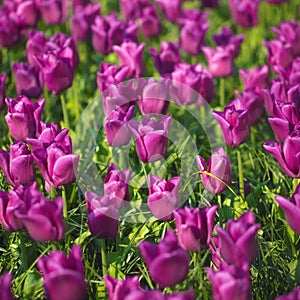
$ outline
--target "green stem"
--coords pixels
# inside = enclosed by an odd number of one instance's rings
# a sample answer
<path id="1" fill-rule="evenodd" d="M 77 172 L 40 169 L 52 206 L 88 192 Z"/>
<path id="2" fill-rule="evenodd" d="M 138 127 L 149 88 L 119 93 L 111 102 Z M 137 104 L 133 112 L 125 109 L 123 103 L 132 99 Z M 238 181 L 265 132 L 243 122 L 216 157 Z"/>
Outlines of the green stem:
<path id="1" fill-rule="evenodd" d="M 103 276 L 107 275 L 107 267 L 106 250 L 106 239 L 102 239 L 101 242 L 101 254 L 102 264 L 102 268 Z"/>
<path id="2" fill-rule="evenodd" d="M 239 149 L 237 149 L 237 156 L 238 164 L 239 178 L 239 182 L 240 194 L 242 198 L 243 200 L 244 198 L 244 183 L 243 168 L 242 163 L 241 154 Z"/>
<path id="3" fill-rule="evenodd" d="M 57 193 L 56 194 L 56 189 L 53 187 L 51 187 L 50 190 L 50 198 L 53 199 L 56 197 Z"/>
<path id="4" fill-rule="evenodd" d="M 293 181 L 293 191 L 295 191 L 297 187 L 300 183 L 300 179 L 298 178 L 294 178 Z"/>
<path id="5" fill-rule="evenodd" d="M 223 109 L 225 106 L 225 80 L 222 76 L 220 79 L 220 91 L 219 89 L 220 97 L 220 105 Z"/>
<path id="6" fill-rule="evenodd" d="M 63 94 L 62 93 L 60 97 L 61 101 L 62 109 L 63 113 L 64 125 L 66 128 L 70 128 L 68 115 L 66 107 L 65 98 Z"/>
<path id="7" fill-rule="evenodd" d="M 64 186 L 62 186 L 62 190 L 63 206 L 63 214 L 64 218 L 67 218 L 67 202 L 66 191 Z"/>
<path id="8" fill-rule="evenodd" d="M 25 272 L 28 268 L 27 253 L 27 252 L 25 244 L 25 239 L 23 234 L 24 234 L 23 232 L 19 232 L 20 243 L 22 259 L 22 265 Z"/>
<path id="9" fill-rule="evenodd" d="M 206 122 L 206 112 L 205 105 L 201 105 L 200 108 L 201 120 L 202 126 L 205 126 Z"/>

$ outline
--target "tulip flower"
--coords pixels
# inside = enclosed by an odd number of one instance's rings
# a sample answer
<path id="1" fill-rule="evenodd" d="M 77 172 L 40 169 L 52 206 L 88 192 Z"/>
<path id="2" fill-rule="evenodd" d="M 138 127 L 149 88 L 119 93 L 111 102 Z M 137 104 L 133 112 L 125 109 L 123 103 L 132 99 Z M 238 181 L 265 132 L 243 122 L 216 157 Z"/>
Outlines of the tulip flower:
<path id="1" fill-rule="evenodd" d="M 231 47 L 219 47 L 219 46 L 215 49 L 206 46 L 201 48 L 205 56 L 208 63 L 209 70 L 215 78 L 216 77 L 224 77 L 232 75 L 233 71 L 233 58 L 234 60 L 233 52 L 233 48 Z"/>
<path id="2" fill-rule="evenodd" d="M 0 299 L 10 300 L 14 300 L 15 298 L 12 293 L 11 287 L 12 289 L 12 283 L 13 277 L 10 273 L 6 272 L 4 272 L 0 277 Z"/>
<path id="3" fill-rule="evenodd" d="M 280 296 L 275 298 L 275 300 L 295 300 L 300 298 L 300 287 L 298 287 L 293 290 L 293 291 L 288 294 Z"/>
<path id="4" fill-rule="evenodd" d="M 146 43 L 142 43 L 139 45 L 136 43 L 128 40 L 123 42 L 120 46 L 116 46 L 118 45 L 113 46 L 113 51 L 117 54 L 119 58 L 119 62 L 121 66 L 126 65 L 130 67 L 128 75 L 130 77 L 138 77 L 142 75 L 144 71 L 145 67 L 143 57 L 143 51 Z"/>
<path id="5" fill-rule="evenodd" d="M 243 69 L 239 69 L 239 73 L 244 85 L 244 89 L 247 90 L 257 90 L 264 89 L 268 87 L 269 74 L 269 70 L 267 65 L 263 65 L 258 67 L 247 70 Z"/>
<path id="6" fill-rule="evenodd" d="M 77 7 L 83 7 L 88 5 L 90 1 L 91 0 L 71 0 L 72 8 L 74 10 L 76 10 Z"/>
<path id="7" fill-rule="evenodd" d="M 173 211 L 180 205 L 179 194 L 178 196 L 180 184 L 180 177 L 174 177 L 166 181 L 166 180 L 153 175 L 148 175 L 148 181 L 149 193 L 147 202 L 149 208 L 154 216 L 159 219 L 164 220 L 171 220 Z"/>
<path id="8" fill-rule="evenodd" d="M 201 179 L 203 184 L 206 189 L 212 193 L 218 194 L 228 187 L 225 185 L 230 185 L 231 181 L 230 161 L 227 156 L 223 148 L 219 146 L 212 154 L 210 158 L 207 166 L 204 158 L 199 155 L 196 158 L 197 163 L 199 168 L 201 172 L 207 172 L 211 174 L 201 174 Z"/>
<path id="9" fill-rule="evenodd" d="M 5 82 L 7 74 L 5 72 L 4 74 L 0 74 L 0 110 L 2 110 L 5 106 Z"/>
<path id="10" fill-rule="evenodd" d="M 295 178 L 300 178 L 300 130 L 299 125 L 295 130 L 286 137 L 284 141 L 282 146 L 277 143 L 272 141 L 268 141 L 264 143 L 263 148 L 267 151 L 273 155 L 278 162 L 282 170 L 289 176 Z"/>
<path id="11" fill-rule="evenodd" d="M 21 62 L 22 63 L 14 63 L 12 67 L 13 72 L 14 72 L 16 83 L 16 88 L 18 95 L 23 95 L 32 98 L 39 98 L 43 91 L 43 80 L 38 68 L 36 66 L 32 65 L 27 65 Z"/>
<path id="12" fill-rule="evenodd" d="M 159 18 L 157 14 L 155 6 L 151 5 L 146 7 L 141 11 L 139 19 L 140 27 L 143 37 L 144 35 L 147 39 L 148 38 L 154 37 L 160 34 L 161 30 L 161 23 Z"/>
<path id="13" fill-rule="evenodd" d="M 118 147 L 126 145 L 129 143 L 131 136 L 130 132 L 127 126 L 129 120 L 132 119 L 134 111 L 134 105 L 133 105 L 127 110 L 129 111 L 124 111 L 122 107 L 116 107 L 110 114 L 107 119 L 104 123 L 104 127 L 108 144 L 114 147 Z"/>
<path id="14" fill-rule="evenodd" d="M 249 275 L 249 268 L 247 264 L 244 264 L 241 268 L 237 268 L 233 266 L 226 267 L 219 271 L 215 271 L 211 268 L 207 268 L 208 277 L 212 285 L 212 290 L 213 296 L 215 300 L 230 300 L 234 299 L 245 300 L 252 300 L 251 287 Z"/>
<path id="15" fill-rule="evenodd" d="M 232 48 L 233 57 L 239 56 L 238 55 L 240 51 L 241 45 L 245 37 L 243 34 L 234 35 L 233 31 L 229 28 L 225 26 L 222 29 L 220 33 L 216 34 L 213 35 L 213 38 L 217 45 L 217 46 L 224 47 L 228 47 Z"/>
<path id="16" fill-rule="evenodd" d="M 100 16 L 100 15 L 96 17 L 94 23 L 91 27 L 92 31 L 92 38 L 93 48 L 99 53 L 105 55 L 113 51 L 112 50 L 114 45 L 120 45 L 123 39 L 122 36 L 122 21 L 119 20 L 114 12 L 105 17 Z"/>
<path id="17" fill-rule="evenodd" d="M 149 51 L 150 54 L 153 58 L 155 67 L 162 76 L 173 72 L 176 64 L 180 62 L 180 57 L 179 48 L 178 44 L 176 44 L 169 42 L 162 42 L 161 44 L 161 48 L 159 52 L 150 46 Z"/>
<path id="18" fill-rule="evenodd" d="M 119 0 L 120 9 L 122 16 L 124 16 L 126 20 L 132 19 L 136 19 L 142 9 L 151 5 L 150 1 L 148 0 L 134 0 L 130 1 L 124 0 Z"/>
<path id="19" fill-rule="evenodd" d="M 42 18 L 46 25 L 55 25 L 62 24 L 66 21 L 67 15 L 67 0 L 39 0 L 38 3 L 39 9 L 41 13 Z"/>
<path id="20" fill-rule="evenodd" d="M 116 85 L 120 83 L 125 81 L 126 78 L 129 71 L 129 66 L 124 65 L 118 68 L 118 67 L 112 64 L 108 64 L 103 62 L 101 62 L 99 67 L 99 71 L 97 73 L 97 85 L 100 92 L 102 93 L 106 90 L 112 85 Z"/>
<path id="21" fill-rule="evenodd" d="M 171 230 L 166 232 L 166 233 L 163 239 L 157 244 L 152 243 L 145 241 L 140 242 L 138 246 L 140 252 L 147 265 L 150 275 L 155 282 L 162 288 L 169 286 L 172 286 L 181 282 L 186 278 L 188 274 L 189 264 L 189 257 L 188 253 L 179 246 L 175 233 Z"/>
<path id="22" fill-rule="evenodd" d="M 178 209 L 174 212 L 174 216 L 177 233 L 178 238 L 180 246 L 187 251 L 192 251 L 196 252 L 203 249 L 207 248 L 210 242 L 211 237 L 214 224 L 214 218 L 217 210 L 217 206 L 212 206 L 206 207 L 202 210 L 198 208 L 192 208 L 186 207 L 183 209 Z"/>
<path id="23" fill-rule="evenodd" d="M 233 145 L 238 146 L 249 138 L 250 134 L 250 125 L 248 122 L 248 111 L 242 110 L 236 110 L 233 105 L 229 105 L 225 107 L 224 112 L 212 111 L 213 117 L 217 120 L 221 127 L 223 134 L 224 139 L 228 146 L 232 147 Z"/>
<path id="24" fill-rule="evenodd" d="M 50 52 L 46 53 L 41 56 L 35 56 L 36 61 L 43 75 L 44 81 L 47 87 L 52 93 L 57 94 L 72 86 L 74 75 L 73 60 L 73 53 L 72 48 L 68 47 L 58 52 Z"/>
<path id="25" fill-rule="evenodd" d="M 275 196 L 275 199 L 284 212 L 288 225 L 297 233 L 300 234 L 300 185 L 299 183 L 295 191 L 290 199 L 280 196 Z"/>
<path id="26" fill-rule="evenodd" d="M 120 208 L 124 202 L 122 201 L 130 201 L 130 195 L 128 187 L 129 182 L 130 178 L 130 171 L 129 169 L 123 170 L 122 171 L 118 170 L 115 164 L 111 163 L 108 167 L 107 173 L 104 180 L 104 194 L 106 194 L 115 193 L 116 199 L 117 208 Z"/>
<path id="27" fill-rule="evenodd" d="M 6 178 L 10 185 L 15 186 L 22 184 L 24 185 L 34 180 L 35 176 L 33 158 L 25 143 L 19 141 L 15 143 L 10 145 L 10 154 L 0 148 L 0 166 Z"/>
<path id="28" fill-rule="evenodd" d="M 169 104 L 168 97 L 168 86 L 166 81 L 158 82 L 153 78 L 150 78 L 146 84 L 143 89 L 142 96 L 138 101 L 138 105 L 140 110 L 143 115 L 150 114 L 166 114 L 168 109 Z"/>
<path id="29" fill-rule="evenodd" d="M 85 281 L 84 266 L 82 254 L 80 246 L 74 245 L 71 250 L 68 258 L 62 251 L 51 251 L 48 256 L 44 256 L 40 257 L 37 263 L 37 266 L 43 277 L 43 281 L 47 296 L 52 300 L 59 300 L 63 299 L 65 300 L 84 299 L 87 295 L 87 284 Z"/>
<path id="30" fill-rule="evenodd" d="M 248 28 L 256 26 L 258 22 L 258 9 L 260 2 L 260 0 L 229 0 L 229 6 L 232 18 L 235 24 L 243 27 Z"/>
<path id="31" fill-rule="evenodd" d="M 255 216 L 251 211 L 247 211 L 241 216 L 236 220 L 229 220 L 226 225 L 226 230 L 225 230 L 219 226 L 216 226 L 216 230 L 218 235 L 220 239 L 220 251 L 222 256 L 227 264 L 231 265 L 240 266 L 244 263 L 250 264 L 255 258 L 258 252 L 256 239 L 255 237 L 260 227 L 260 224 L 255 224 Z"/>
<path id="32" fill-rule="evenodd" d="M 75 9 L 75 13 L 74 14 L 71 18 L 71 26 L 72 36 L 76 39 L 74 40 L 79 40 L 86 41 L 91 35 L 91 26 L 94 22 L 97 16 L 100 15 L 100 7 L 99 3 L 95 2 L 94 2 L 82 7 L 80 6 Z"/>
<path id="33" fill-rule="evenodd" d="M 25 49 L 26 54 L 26 58 L 29 64 L 38 66 L 35 59 L 35 55 L 39 56 L 43 55 L 46 50 L 46 46 L 48 41 L 43 31 L 30 30 L 27 34 L 26 51 Z"/>
<path id="34" fill-rule="evenodd" d="M 283 103 L 283 102 L 275 101 L 273 107 L 273 117 L 268 119 L 268 121 L 271 126 L 276 139 L 278 142 L 283 143 L 287 136 L 293 131 L 295 127 L 300 121 L 300 114 L 297 109 L 296 105 L 292 102 Z"/>
<path id="35" fill-rule="evenodd" d="M 213 265 L 218 269 L 222 268 L 221 267 L 221 266 L 225 266 L 226 264 L 224 261 L 220 252 L 220 239 L 218 236 L 214 236 L 211 238 L 211 242 L 208 244 L 211 253 L 212 261 Z"/>
<path id="36" fill-rule="evenodd" d="M 36 131 L 38 127 L 43 109 L 45 101 L 44 99 L 40 99 L 33 104 L 26 96 L 21 96 L 14 99 L 12 98 L 7 98 L 6 103 L 8 107 L 8 111 L 5 117 L 6 122 L 8 126 L 12 137 L 17 140 L 26 140 L 26 138 L 32 138 L 36 136 Z"/>
<path id="37" fill-rule="evenodd" d="M 219 0 L 201 0 L 201 7 L 206 8 L 204 7 L 214 8 L 218 6 L 219 4 Z"/>
<path id="38" fill-rule="evenodd" d="M 101 239 L 110 238 L 114 238 L 117 236 L 119 228 L 119 214 L 117 209 L 117 205 L 116 201 L 117 197 L 115 193 L 110 193 L 101 197 L 96 194 L 92 192 L 86 192 L 85 195 L 87 207 L 88 215 L 88 223 L 89 229 L 93 236 Z"/>
<path id="39" fill-rule="evenodd" d="M 156 121 L 150 118 L 144 118 L 141 124 L 135 120 L 131 120 L 128 125 L 128 126 L 136 141 L 136 150 L 138 155 L 142 162 L 153 162 L 161 159 L 166 157 L 168 145 L 168 136 L 169 126 L 172 118 L 171 114 Z"/>
<path id="40" fill-rule="evenodd" d="M 180 18 L 181 14 L 181 6 L 184 1 L 185 0 L 175 0 L 171 1 L 167 0 L 156 0 L 156 2 L 160 5 L 167 20 L 174 22 L 175 22 Z"/>

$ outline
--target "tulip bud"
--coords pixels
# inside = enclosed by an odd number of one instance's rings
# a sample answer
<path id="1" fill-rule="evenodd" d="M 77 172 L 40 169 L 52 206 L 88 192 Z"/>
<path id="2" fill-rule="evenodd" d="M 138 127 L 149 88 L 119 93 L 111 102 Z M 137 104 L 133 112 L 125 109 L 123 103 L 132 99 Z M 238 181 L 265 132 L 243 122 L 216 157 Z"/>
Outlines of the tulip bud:
<path id="1" fill-rule="evenodd" d="M 139 18 L 140 26 L 142 34 L 147 38 L 155 37 L 156 36 L 160 34 L 161 30 L 161 23 L 156 11 L 155 6 L 151 5 L 144 8 L 141 12 L 141 14 Z"/>
<path id="2" fill-rule="evenodd" d="M 156 0 L 156 2 L 160 5 L 167 20 L 172 21 L 170 22 L 175 22 L 180 18 L 181 14 L 181 7 L 184 0 L 171 0 L 173 1 L 167 0 Z"/>
<path id="3" fill-rule="evenodd" d="M 68 11 L 67 10 L 67 0 L 39 0 L 38 3 L 42 18 L 46 24 L 47 25 L 52 25 L 63 24 L 66 20 Z"/>
<path id="4" fill-rule="evenodd" d="M 269 69 L 267 65 L 264 65 L 254 68 L 248 70 L 242 69 L 239 70 L 240 78 L 241 76 L 244 85 L 244 89 L 247 90 L 259 90 L 264 89 L 268 87 L 269 75 Z"/>
<path id="5" fill-rule="evenodd" d="M 13 277 L 10 273 L 6 272 L 0 276 L 0 299 L 10 300 L 14 300 L 15 298 L 12 293 L 12 283 Z"/>

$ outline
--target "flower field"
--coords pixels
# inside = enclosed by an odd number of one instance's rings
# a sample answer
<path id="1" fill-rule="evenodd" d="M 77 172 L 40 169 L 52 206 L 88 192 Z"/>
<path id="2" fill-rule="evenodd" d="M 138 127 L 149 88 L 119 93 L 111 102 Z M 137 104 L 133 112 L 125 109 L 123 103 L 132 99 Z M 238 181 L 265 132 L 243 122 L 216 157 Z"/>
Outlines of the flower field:
<path id="1" fill-rule="evenodd" d="M 76 300 L 91 299 L 132 300 L 198 300 L 300 299 L 300 12 L 300 2 L 294 0 L 40 0 L 3 0 L 0 8 L 0 300 L 24 299 Z"/>

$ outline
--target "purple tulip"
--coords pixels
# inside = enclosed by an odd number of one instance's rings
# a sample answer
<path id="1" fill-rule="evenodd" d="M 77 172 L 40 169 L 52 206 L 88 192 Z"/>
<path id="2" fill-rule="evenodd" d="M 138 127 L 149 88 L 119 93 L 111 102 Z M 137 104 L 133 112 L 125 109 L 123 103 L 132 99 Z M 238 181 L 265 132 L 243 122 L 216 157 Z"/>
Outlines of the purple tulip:
<path id="1" fill-rule="evenodd" d="M 238 56 L 240 51 L 241 45 L 245 37 L 246 36 L 242 34 L 234 35 L 233 31 L 229 28 L 225 26 L 224 25 L 221 32 L 213 35 L 213 38 L 217 45 L 217 46 L 224 47 L 228 47 L 232 48 L 232 52 L 233 56 L 234 57 Z"/>
<path id="2" fill-rule="evenodd" d="M 104 180 L 104 194 L 106 194 L 115 193 L 117 208 L 120 208 L 124 202 L 125 201 L 130 201 L 130 195 L 128 186 L 130 178 L 130 171 L 129 169 L 123 170 L 122 171 L 118 170 L 115 164 L 111 163 L 108 167 L 107 173 Z"/>
<path id="3" fill-rule="evenodd" d="M 58 52 L 50 52 L 46 53 L 41 56 L 36 56 L 36 61 L 39 66 L 42 73 L 44 81 L 47 87 L 53 94 L 57 94 L 72 86 L 74 75 L 74 69 L 72 65 L 73 52 L 71 48 L 68 47 Z"/>
<path id="4" fill-rule="evenodd" d="M 14 72 L 16 83 L 16 88 L 18 95 L 23 95 L 32 98 L 39 98 L 43 91 L 43 80 L 41 74 L 36 66 L 32 65 L 26 65 L 25 63 L 19 62 L 21 63 L 14 63 L 12 67 L 13 72 Z"/>
<path id="5" fill-rule="evenodd" d="M 85 281 L 84 266 L 82 254 L 80 246 L 74 245 L 71 250 L 68 258 L 62 251 L 53 251 L 47 256 L 43 256 L 37 261 L 37 266 L 43 277 L 44 281 L 44 285 L 48 298 L 52 300 L 59 300 L 63 299 L 66 300 L 85 299 L 87 292 L 87 284 Z"/>
<path id="6" fill-rule="evenodd" d="M 214 224 L 214 218 L 217 210 L 217 206 L 205 207 L 202 211 L 198 208 L 194 208 L 186 207 L 183 209 L 178 209 L 174 212 L 174 216 L 177 233 L 178 238 L 180 246 L 187 251 L 192 251 L 196 252 L 203 249 L 207 248 L 210 242 L 211 237 Z"/>
<path id="7" fill-rule="evenodd" d="M 230 47 L 219 47 L 219 46 L 215 49 L 205 46 L 206 47 L 202 47 L 202 50 L 205 55 L 208 65 L 210 71 L 214 77 L 224 77 L 232 75 L 233 71 L 233 58 L 234 60 L 233 52 L 233 48 L 229 46 Z"/>
<path id="8" fill-rule="evenodd" d="M 74 15 L 71 18 L 71 26 L 72 36 L 76 39 L 74 40 L 79 40 L 86 41 L 91 35 L 91 26 L 94 22 L 97 16 L 100 15 L 100 7 L 99 3 L 95 2 L 93 2 L 83 7 L 79 6 L 75 11 Z"/>
<path id="9" fill-rule="evenodd" d="M 213 116 L 217 120 L 221 127 L 224 139 L 228 146 L 232 147 L 233 145 L 238 146 L 244 142 L 249 138 L 250 134 L 250 125 L 248 121 L 248 111 L 242 110 L 236 110 L 233 105 L 229 105 L 224 108 L 224 112 L 211 111 Z"/>
<path id="10" fill-rule="evenodd" d="M 212 261 L 213 265 L 218 269 L 222 268 L 220 267 L 225 265 L 227 264 L 223 261 L 223 259 L 220 250 L 220 238 L 217 236 L 212 236 L 209 245 L 208 244 L 211 253 Z"/>
<path id="11" fill-rule="evenodd" d="M 66 20 L 68 11 L 67 10 L 67 0 L 38 0 L 38 6 L 41 13 L 42 18 L 46 25 L 52 25 L 63 24 Z"/>
<path id="12" fill-rule="evenodd" d="M 229 0 L 229 6 L 232 18 L 235 24 L 247 28 L 256 26 L 258 22 L 258 9 L 260 2 L 260 0 Z"/>
<path id="13" fill-rule="evenodd" d="M 300 287 L 298 287 L 293 290 L 293 291 L 288 294 L 280 296 L 274 299 L 277 300 L 296 300 L 300 298 Z"/>
<path id="14" fill-rule="evenodd" d="M 5 72 L 4 74 L 0 74 L 0 110 L 2 110 L 5 106 L 5 82 L 7 75 Z"/>
<path id="15" fill-rule="evenodd" d="M 130 1 L 124 0 L 119 0 L 120 9 L 122 16 L 124 16 L 126 20 L 132 19 L 136 19 L 138 14 L 139 14 L 142 9 L 151 5 L 150 1 L 148 0 L 134 0 Z"/>
<path id="16" fill-rule="evenodd" d="M 153 162 L 161 159 L 166 157 L 168 145 L 168 136 L 169 126 L 172 118 L 171 114 L 156 121 L 150 118 L 144 118 L 141 123 L 135 120 L 131 120 L 128 125 L 128 126 L 136 141 L 136 150 L 138 155 L 142 162 Z"/>
<path id="17" fill-rule="evenodd" d="M 237 98 L 231 101 L 228 105 L 232 105 L 234 106 L 236 110 L 241 110 L 248 111 L 248 121 L 251 126 L 259 122 L 264 115 L 265 109 L 264 104 L 264 100 L 260 92 L 256 92 L 252 90 L 247 90 L 240 94 L 239 94 Z"/>
<path id="18" fill-rule="evenodd" d="M 143 115 L 150 114 L 166 114 L 168 109 L 169 104 L 168 97 L 168 85 L 166 81 L 157 82 L 154 78 L 150 78 L 146 85 L 143 89 L 142 96 L 138 101 L 138 105 L 140 110 Z"/>
<path id="19" fill-rule="evenodd" d="M 144 71 L 145 67 L 143 57 L 143 52 L 145 45 L 145 43 L 138 44 L 134 42 L 127 40 L 126 40 L 119 46 L 115 45 L 114 47 L 113 45 L 113 51 L 117 54 L 119 58 L 119 62 L 121 66 L 126 65 L 130 67 L 128 75 L 130 77 L 138 77 L 142 75 Z"/>
<path id="20" fill-rule="evenodd" d="M 261 66 L 246 70 L 245 69 L 241 69 L 240 68 L 239 73 L 244 85 L 244 89 L 247 90 L 259 90 L 264 89 L 268 87 L 269 75 L 269 69 L 267 65 L 263 65 Z"/>
<path id="21" fill-rule="evenodd" d="M 13 46 L 20 42 L 21 38 L 20 24 L 19 23 L 17 15 L 13 12 L 9 12 L 9 11 L 6 7 L 2 6 L 0 8 L 0 47 L 6 47 L 8 48 Z"/>
<path id="22" fill-rule="evenodd" d="M 226 230 L 219 226 L 216 226 L 216 230 L 218 235 L 220 239 L 220 252 L 226 263 L 233 265 L 240 266 L 244 263 L 250 264 L 255 258 L 258 252 L 256 239 L 255 237 L 260 227 L 260 224 L 255 224 L 255 217 L 252 211 L 247 211 L 241 216 L 236 220 L 229 220 L 226 225 Z"/>
<path id="23" fill-rule="evenodd" d="M 149 193 L 147 202 L 149 208 L 154 216 L 159 219 L 167 221 L 171 219 L 173 215 L 173 211 L 180 205 L 179 194 L 178 196 L 180 184 L 180 177 L 173 177 L 167 181 L 154 175 L 148 175 L 148 181 Z"/>
<path id="24" fill-rule="evenodd" d="M 141 12 L 139 18 L 140 27 L 142 35 L 148 38 L 154 37 L 160 34 L 162 29 L 160 20 L 157 14 L 155 6 L 151 5 L 144 8 Z"/>
<path id="25" fill-rule="evenodd" d="M 161 300 L 195 300 L 195 293 L 191 290 L 190 290 L 186 292 L 179 292 L 171 294 L 165 294 L 159 290 L 147 290 L 145 293 L 145 298 L 140 300 L 154 299 Z"/>
<path id="26" fill-rule="evenodd" d="M 161 42 L 161 48 L 159 52 L 150 46 L 149 51 L 150 54 L 153 58 L 155 67 L 161 75 L 164 75 L 169 74 L 173 72 L 176 64 L 180 62 L 180 57 L 179 48 L 178 44 L 176 44 L 169 42 Z"/>
<path id="27" fill-rule="evenodd" d="M 35 55 L 39 56 L 43 55 L 46 50 L 46 46 L 48 41 L 43 31 L 30 30 L 32 31 L 28 31 L 27 35 L 26 50 L 26 58 L 29 64 L 38 66 L 37 65 L 35 58 L 34 59 Z"/>
<path id="28" fill-rule="evenodd" d="M 265 142 L 263 146 L 265 150 L 272 154 L 278 162 L 282 170 L 289 176 L 295 178 L 300 178 L 300 130 L 299 125 L 293 132 L 286 137 L 284 141 L 282 146 L 275 142 L 269 141 Z"/>
<path id="29" fill-rule="evenodd" d="M 41 115 L 44 107 L 45 99 L 40 99 L 33 104 L 26 96 L 21 96 L 14 99 L 12 98 L 6 98 L 6 103 L 8 107 L 8 111 L 5 117 L 6 122 L 9 128 L 11 136 L 15 139 L 24 141 L 28 138 L 34 138 L 36 135 L 36 131 L 41 118 Z"/>
<path id="30" fill-rule="evenodd" d="M 24 185 L 34 180 L 35 178 L 34 166 L 33 162 L 33 158 L 25 143 L 21 142 L 16 142 L 10 145 L 10 154 L 0 148 L 0 166 L 6 178 L 10 185 L 15 186 L 22 184 Z"/>
<path id="31" fill-rule="evenodd" d="M 275 101 L 273 108 L 273 118 L 268 118 L 268 121 L 271 126 L 276 139 L 278 142 L 283 143 L 287 136 L 293 131 L 295 127 L 300 121 L 300 115 L 295 104 L 291 102 L 284 103 L 284 102 Z"/>
<path id="32" fill-rule="evenodd" d="M 10 273 L 6 272 L 4 272 L 0 277 L 0 299 L 10 300 L 14 300 L 15 298 L 12 293 L 11 287 L 12 289 L 12 283 L 13 277 Z"/>
<path id="33" fill-rule="evenodd" d="M 201 53 L 202 51 L 202 46 L 204 45 L 205 35 L 209 27 L 209 23 L 205 21 L 191 20 L 193 19 L 188 18 L 181 20 L 182 26 L 180 32 L 180 45 L 185 52 L 190 55 L 197 55 Z"/>
<path id="34" fill-rule="evenodd" d="M 169 286 L 172 286 L 181 282 L 186 278 L 188 274 L 189 264 L 189 256 L 186 251 L 182 249 L 179 245 L 174 231 L 170 230 L 166 232 L 166 233 L 163 239 L 157 244 L 152 243 L 145 241 L 140 242 L 138 246 L 142 256 L 145 261 L 149 271 L 149 273 L 153 280 L 162 288 Z"/>
<path id="35" fill-rule="evenodd" d="M 85 195 L 87 207 L 88 215 L 87 219 L 90 232 L 94 236 L 101 239 L 110 238 L 114 238 L 117 236 L 119 228 L 119 214 L 117 208 L 117 202 L 116 204 L 117 197 L 115 193 L 109 193 L 101 197 L 96 194 L 92 192 L 86 192 Z"/>
<path id="36" fill-rule="evenodd" d="M 156 2 L 160 5 L 167 20 L 174 22 L 176 22 L 181 16 L 181 7 L 184 0 L 172 0 L 174 1 L 166 0 L 156 0 Z"/>
<path id="37" fill-rule="evenodd" d="M 201 0 L 201 7 L 206 8 L 204 7 L 214 8 L 218 6 L 219 4 L 219 0 Z"/>
<path id="38" fill-rule="evenodd" d="M 128 125 L 128 121 L 132 119 L 134 112 L 134 104 L 127 110 L 129 111 L 124 111 L 122 107 L 118 107 L 113 110 L 110 114 L 107 119 L 104 123 L 104 127 L 107 140 L 109 145 L 116 147 L 120 147 L 128 144 L 130 140 L 131 136 L 130 132 L 127 126 Z"/>
<path id="39" fill-rule="evenodd" d="M 300 185 L 299 183 L 291 198 L 290 199 L 280 196 L 275 196 L 276 201 L 284 212 L 288 225 L 297 233 L 300 234 Z"/>
<path id="40" fill-rule="evenodd" d="M 291 45 L 292 47 L 293 56 L 295 57 L 299 55 L 300 55 L 300 24 L 296 20 L 292 20 L 290 21 L 286 21 L 281 23 L 279 27 L 280 28 L 274 27 L 271 28 L 273 32 L 277 35 L 278 39 L 282 41 L 283 43 L 287 43 Z"/>
<path id="41" fill-rule="evenodd" d="M 251 285 L 249 275 L 249 268 L 247 264 L 244 264 L 242 267 L 238 268 L 231 266 L 224 268 L 220 271 L 216 271 L 210 268 L 205 269 L 207 270 L 208 277 L 212 285 L 212 290 L 213 296 L 215 300 L 250 300 L 252 299 L 251 290 Z"/>
<path id="42" fill-rule="evenodd" d="M 278 66 L 284 68 L 286 68 L 292 63 L 293 59 L 293 50 L 291 44 L 287 43 L 283 43 L 282 41 L 278 40 L 273 40 L 269 42 L 264 41 L 264 46 L 266 47 L 267 51 L 267 57 L 269 65 L 274 69 Z"/>
<path id="43" fill-rule="evenodd" d="M 231 184 L 231 170 L 230 161 L 222 147 L 218 147 L 212 154 L 210 158 L 207 166 L 204 158 L 199 155 L 196 158 L 198 166 L 201 172 L 207 172 L 211 174 L 206 174 L 204 173 L 200 175 L 203 184 L 206 189 L 212 193 L 216 194 L 220 193 L 228 187 L 226 186 Z"/>
<path id="44" fill-rule="evenodd" d="M 90 1 L 91 0 L 71 0 L 72 5 L 72 9 L 75 10 L 76 10 L 77 7 L 81 7 L 81 6 L 83 7 L 88 5 Z"/>
<path id="45" fill-rule="evenodd" d="M 100 15 L 96 17 L 94 23 L 91 27 L 92 31 L 92 38 L 93 48 L 99 53 L 105 55 L 113 51 L 113 45 L 120 45 L 123 39 L 122 35 L 123 29 L 122 30 L 123 23 L 118 18 L 115 12 L 112 12 L 111 14 L 105 17 L 100 16 Z"/>

